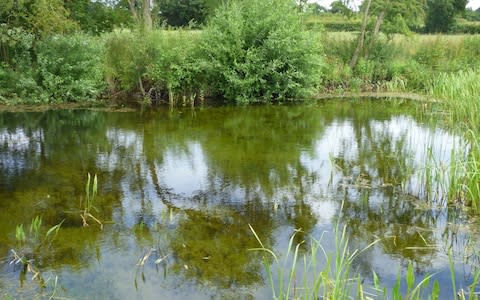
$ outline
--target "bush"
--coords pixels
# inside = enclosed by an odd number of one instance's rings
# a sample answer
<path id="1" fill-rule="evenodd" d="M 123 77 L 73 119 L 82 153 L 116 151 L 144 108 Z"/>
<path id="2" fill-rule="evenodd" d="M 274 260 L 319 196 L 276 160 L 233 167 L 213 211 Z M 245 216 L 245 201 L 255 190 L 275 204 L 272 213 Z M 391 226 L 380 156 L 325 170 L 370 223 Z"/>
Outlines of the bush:
<path id="1" fill-rule="evenodd" d="M 201 53 L 207 81 L 213 94 L 238 103 L 246 103 L 254 101 L 268 102 L 273 100 L 292 99 L 309 95 L 320 79 L 321 52 L 315 38 L 304 30 L 298 13 L 290 0 L 247 0 L 229 3 L 219 8 L 205 29 L 201 45 Z"/>
<path id="2" fill-rule="evenodd" d="M 18 27 L 11 27 L 4 24 L 0 24 L 0 102 L 10 104 L 21 102 L 41 102 L 42 99 L 40 87 L 37 85 L 35 73 L 33 69 L 34 61 L 34 51 L 33 47 L 34 41 L 34 35 Z"/>
<path id="3" fill-rule="evenodd" d="M 168 94 L 170 102 L 174 102 L 181 97 L 188 97 L 192 100 L 199 92 L 200 88 L 199 75 L 201 72 L 198 62 L 197 41 L 200 35 L 193 31 L 178 30 L 174 31 L 163 31 L 152 34 L 152 41 L 157 47 L 157 54 L 151 64 L 147 68 L 147 78 L 153 82 L 154 91 L 164 94 Z"/>
<path id="4" fill-rule="evenodd" d="M 196 60 L 196 39 L 200 36 L 196 31 L 172 31 L 162 30 L 146 32 L 123 30 L 114 32 L 107 38 L 106 67 L 107 75 L 111 89 L 125 91 L 129 93 L 138 94 L 145 98 L 163 98 L 167 95 L 170 100 L 182 96 L 193 96 L 199 88 L 197 77 L 199 66 Z"/>
<path id="5" fill-rule="evenodd" d="M 156 54 L 156 52 L 152 45 L 150 45 L 148 36 L 144 37 L 139 33 L 129 30 L 117 30 L 106 36 L 106 45 L 105 68 L 107 78 L 111 91 L 122 90 L 131 91 L 135 92 L 140 90 L 140 85 L 146 73 L 147 65 L 151 64 L 153 60 L 152 56 Z"/>
<path id="6" fill-rule="evenodd" d="M 103 73 L 102 68 L 103 46 L 98 39 L 87 36 L 83 34 L 76 34 L 74 35 L 57 35 L 49 37 L 39 42 L 36 48 L 37 58 L 37 66 L 40 78 L 39 82 L 51 101 L 61 102 L 95 100 L 104 88 Z"/>

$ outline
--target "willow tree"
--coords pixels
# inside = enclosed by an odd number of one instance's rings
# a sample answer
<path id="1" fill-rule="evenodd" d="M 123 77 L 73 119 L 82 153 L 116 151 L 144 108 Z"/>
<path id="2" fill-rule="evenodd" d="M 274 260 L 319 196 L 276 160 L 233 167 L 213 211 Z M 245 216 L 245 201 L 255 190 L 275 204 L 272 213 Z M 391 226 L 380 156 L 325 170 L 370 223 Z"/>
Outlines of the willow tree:
<path id="1" fill-rule="evenodd" d="M 351 69 L 355 67 L 360 56 L 363 55 L 364 58 L 368 58 L 370 50 L 373 46 L 379 35 L 382 31 L 388 34 L 395 33 L 405 33 L 409 32 L 411 27 L 419 26 L 423 22 L 424 16 L 425 0 L 364 0 L 361 5 L 360 8 L 363 13 L 361 31 L 358 39 L 357 46 L 351 60 L 350 65 Z"/>

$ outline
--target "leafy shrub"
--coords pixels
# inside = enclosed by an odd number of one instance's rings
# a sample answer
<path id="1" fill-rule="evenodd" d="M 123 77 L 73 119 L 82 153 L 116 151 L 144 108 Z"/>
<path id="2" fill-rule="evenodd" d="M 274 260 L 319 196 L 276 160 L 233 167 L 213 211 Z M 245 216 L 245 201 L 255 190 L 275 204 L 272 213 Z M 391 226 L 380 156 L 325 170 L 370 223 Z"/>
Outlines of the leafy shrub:
<path id="1" fill-rule="evenodd" d="M 77 34 L 73 35 L 57 35 L 49 37 L 39 42 L 36 48 L 37 56 L 37 65 L 40 78 L 40 84 L 48 95 L 50 100 L 59 102 L 70 101 L 83 101 L 92 99 L 96 99 L 104 87 L 103 79 L 102 62 L 103 45 L 98 39 L 82 34 Z"/>
<path id="2" fill-rule="evenodd" d="M 34 50 L 33 46 L 34 42 L 34 35 L 21 28 L 8 26 L 5 24 L 0 24 L 0 102 L 11 104 L 23 101 L 34 102 L 41 102 L 41 88 L 37 85 L 35 73 L 33 69 L 34 61 Z"/>
<path id="3" fill-rule="evenodd" d="M 107 79 L 109 81 L 111 90 L 117 90 L 138 91 L 140 88 L 140 84 L 147 70 L 147 65 L 153 61 L 152 57 L 156 52 L 152 45 L 150 45 L 148 37 L 142 37 L 141 34 L 130 30 L 116 30 L 106 37 L 106 45 L 105 68 Z"/>
<path id="4" fill-rule="evenodd" d="M 238 103 L 246 103 L 254 101 L 268 102 L 275 99 L 290 99 L 308 95 L 320 80 L 321 51 L 314 37 L 304 30 L 299 16 L 290 0 L 246 0 L 229 3 L 219 8 L 205 29 L 201 45 L 202 65 L 205 69 L 206 78 L 213 94 Z"/>
<path id="5" fill-rule="evenodd" d="M 197 40 L 199 36 L 196 32 L 192 31 L 177 30 L 175 31 L 163 31 L 153 32 L 151 37 L 154 45 L 157 47 L 157 54 L 151 64 L 147 68 L 147 78 L 152 81 L 155 91 L 168 95 L 170 101 L 174 101 L 179 97 L 194 97 L 200 91 L 200 85 L 198 78 L 201 71 L 198 62 Z"/>
<path id="6" fill-rule="evenodd" d="M 196 76 L 199 72 L 199 67 L 196 61 L 196 39 L 200 36 L 195 31 L 173 31 L 161 30 L 146 32 L 124 30 L 113 32 L 107 40 L 106 61 L 106 68 L 107 76 L 113 90 L 120 90 L 140 94 L 144 97 L 153 97 L 152 92 L 161 97 L 168 96 L 171 100 L 177 96 L 191 96 L 195 94 L 198 88 Z"/>

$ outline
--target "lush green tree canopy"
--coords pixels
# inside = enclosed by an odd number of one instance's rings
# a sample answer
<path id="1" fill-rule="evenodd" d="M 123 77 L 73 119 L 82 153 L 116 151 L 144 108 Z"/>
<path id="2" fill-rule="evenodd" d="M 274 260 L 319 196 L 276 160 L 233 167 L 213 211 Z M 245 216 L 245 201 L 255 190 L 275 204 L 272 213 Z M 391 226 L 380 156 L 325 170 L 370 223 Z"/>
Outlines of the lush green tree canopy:
<path id="1" fill-rule="evenodd" d="M 158 0 L 160 12 L 161 19 L 165 20 L 168 25 L 175 26 L 186 26 L 193 22 L 200 24 L 204 23 L 206 17 L 208 13 L 208 8 L 206 5 L 205 0 Z"/>
<path id="2" fill-rule="evenodd" d="M 467 0 L 428 0 L 427 5 L 426 12 L 426 16 L 425 27 L 426 31 L 431 33 L 442 32 L 449 32 L 455 23 L 455 16 L 459 14 L 464 14 L 466 9 Z"/>

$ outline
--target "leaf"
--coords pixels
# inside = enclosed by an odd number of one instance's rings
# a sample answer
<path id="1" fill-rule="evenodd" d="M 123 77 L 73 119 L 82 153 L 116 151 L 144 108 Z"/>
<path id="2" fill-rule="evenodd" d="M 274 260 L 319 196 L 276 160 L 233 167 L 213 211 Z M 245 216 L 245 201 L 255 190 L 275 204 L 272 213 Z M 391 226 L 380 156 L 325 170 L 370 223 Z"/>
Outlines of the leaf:
<path id="1" fill-rule="evenodd" d="M 380 282 L 378 277 L 375 271 L 373 271 L 373 280 L 375 289 L 380 290 Z"/>
<path id="2" fill-rule="evenodd" d="M 63 220 L 58 224 L 50 228 L 45 235 L 45 238 L 48 238 L 49 235 L 55 232 L 55 236 L 57 234 L 61 226 L 65 220 L 65 219 Z"/>
<path id="3" fill-rule="evenodd" d="M 406 277 L 407 287 L 408 291 L 409 291 L 413 288 L 414 280 L 415 282 L 415 277 L 413 268 L 413 264 L 411 262 L 408 266 Z"/>
<path id="4" fill-rule="evenodd" d="M 434 285 L 433 283 L 432 294 L 432 300 L 435 300 L 439 298 L 440 292 L 440 288 L 438 280 L 435 280 Z"/>

